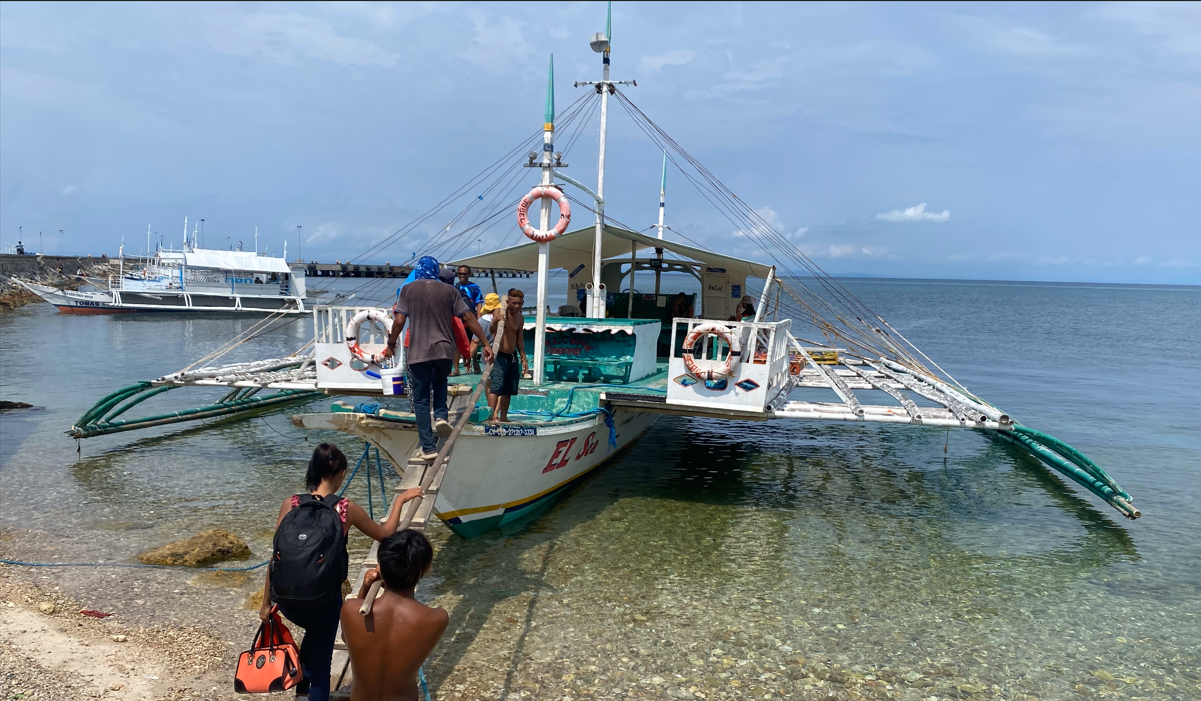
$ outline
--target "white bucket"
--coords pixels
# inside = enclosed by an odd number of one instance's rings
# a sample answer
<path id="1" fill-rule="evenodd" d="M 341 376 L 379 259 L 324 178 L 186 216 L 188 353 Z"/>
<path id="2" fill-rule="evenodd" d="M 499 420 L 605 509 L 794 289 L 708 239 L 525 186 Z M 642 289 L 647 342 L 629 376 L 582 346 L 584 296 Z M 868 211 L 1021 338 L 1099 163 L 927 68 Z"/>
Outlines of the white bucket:
<path id="1" fill-rule="evenodd" d="M 382 389 L 382 394 L 386 396 L 398 396 L 406 394 L 406 385 L 404 368 L 398 364 L 396 367 L 388 368 L 381 368 L 380 373 Z"/>

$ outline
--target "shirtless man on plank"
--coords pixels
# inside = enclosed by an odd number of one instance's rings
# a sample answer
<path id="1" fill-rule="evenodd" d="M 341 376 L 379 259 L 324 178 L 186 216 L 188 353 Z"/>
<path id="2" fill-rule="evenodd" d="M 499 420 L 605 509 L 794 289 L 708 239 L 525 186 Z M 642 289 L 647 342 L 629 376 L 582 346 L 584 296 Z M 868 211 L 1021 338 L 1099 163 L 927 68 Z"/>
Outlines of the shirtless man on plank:
<path id="1" fill-rule="evenodd" d="M 378 553 L 379 568 L 368 571 L 357 597 L 345 599 L 341 613 L 342 632 L 349 652 L 353 676 L 351 701 L 418 701 L 420 692 L 417 674 L 447 628 L 449 617 L 445 609 L 428 607 L 418 602 L 414 595 L 416 584 L 431 569 L 433 550 L 424 535 L 411 529 L 406 529 L 381 540 Z M 369 615 L 360 615 L 360 607 L 372 583 L 382 577 L 384 586 Z"/>

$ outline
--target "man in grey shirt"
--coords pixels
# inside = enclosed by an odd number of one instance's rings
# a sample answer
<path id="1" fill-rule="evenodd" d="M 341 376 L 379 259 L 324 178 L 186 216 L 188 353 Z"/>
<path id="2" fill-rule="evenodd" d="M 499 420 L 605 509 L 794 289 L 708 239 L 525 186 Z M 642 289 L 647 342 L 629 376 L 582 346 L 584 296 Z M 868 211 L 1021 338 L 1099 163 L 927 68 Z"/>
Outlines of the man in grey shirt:
<path id="1" fill-rule="evenodd" d="M 420 259 L 415 270 L 415 279 L 403 287 L 393 308 L 394 320 L 388 340 L 387 355 L 394 353 L 398 338 L 408 319 L 410 326 L 406 359 L 413 386 L 409 390 L 418 429 L 422 459 L 433 460 L 437 455 L 437 436 L 447 437 L 453 430 L 448 422 L 447 381 L 455 351 L 453 317 L 459 317 L 470 331 L 480 337 L 484 335 L 472 310 L 467 307 L 456 288 L 438 280 L 439 263 L 433 257 L 427 256 Z M 483 351 L 485 362 L 493 360 L 491 348 L 484 346 Z M 431 426 L 431 393 L 433 422 Z"/>

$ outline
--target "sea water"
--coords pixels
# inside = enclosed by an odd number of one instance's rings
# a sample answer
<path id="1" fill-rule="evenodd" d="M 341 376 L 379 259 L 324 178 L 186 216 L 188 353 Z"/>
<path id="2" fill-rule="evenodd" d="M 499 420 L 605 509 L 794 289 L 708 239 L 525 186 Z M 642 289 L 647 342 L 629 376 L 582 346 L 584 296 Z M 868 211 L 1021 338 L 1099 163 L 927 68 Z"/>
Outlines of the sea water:
<path id="1" fill-rule="evenodd" d="M 1201 698 L 1201 359 L 1201 288 L 1107 285 L 850 279 L 843 284 L 965 385 L 1026 424 L 1060 437 L 1088 454 L 1132 494 L 1144 517 L 1134 523 L 1025 455 L 974 432 L 863 424 L 751 423 L 663 416 L 641 441 L 529 523 L 466 541 L 431 526 L 438 558 L 420 595 L 451 610 L 451 628 L 425 669 L 440 698 L 524 697 L 827 698 Z M 147 315 L 72 317 L 39 303 L 0 316 L 0 397 L 39 407 L 0 415 L 4 551 L 30 560 L 132 561 L 139 550 L 211 527 L 228 528 L 248 540 L 258 561 L 267 551 L 279 501 L 302 487 L 305 460 L 317 441 L 333 440 L 356 462 L 364 444 L 343 434 L 305 434 L 286 419 L 290 413 L 325 410 L 327 399 L 245 420 L 168 427 L 75 442 L 62 432 L 97 399 L 119 387 L 181 369 L 253 326 L 259 318 Z M 284 355 L 309 339 L 311 322 L 301 317 L 238 347 L 221 362 Z M 219 397 L 182 388 L 145 403 L 146 413 L 191 406 Z M 354 300 L 391 295 L 392 282 L 381 281 Z M 187 575 L 153 573 L 186 594 Z M 349 494 L 366 505 L 366 484 L 360 475 Z M 334 286 L 345 292 L 366 282 L 340 280 Z M 532 288 L 533 280 L 497 281 Z"/>

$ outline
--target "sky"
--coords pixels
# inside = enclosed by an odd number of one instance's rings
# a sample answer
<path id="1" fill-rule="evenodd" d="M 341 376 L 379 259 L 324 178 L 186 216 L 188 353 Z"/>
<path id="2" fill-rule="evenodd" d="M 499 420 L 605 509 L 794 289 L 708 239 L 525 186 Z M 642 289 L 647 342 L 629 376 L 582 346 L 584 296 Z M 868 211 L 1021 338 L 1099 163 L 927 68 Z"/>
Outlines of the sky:
<path id="1" fill-rule="evenodd" d="M 613 3 L 612 77 L 639 83 L 622 89 L 633 102 L 820 267 L 832 273 L 911 277 L 1201 284 L 1201 3 L 860 4 Z M 73 254 L 144 250 L 147 227 L 169 244 L 182 240 L 184 218 L 205 220 L 206 246 L 251 248 L 258 228 L 259 248 L 318 260 L 352 259 L 398 230 L 542 126 L 549 55 L 554 53 L 556 104 L 562 111 L 582 93 L 572 82 L 600 78 L 600 59 L 586 44 L 605 21 L 603 2 L 562 3 L 532 12 L 530 4 L 431 3 L 135 4 L 0 3 L 0 243 Z M 611 103 L 605 194 L 608 214 L 636 229 L 656 223 L 662 155 L 623 110 Z M 670 232 L 720 251 L 771 262 L 675 171 L 668 170 L 666 217 Z M 598 126 L 594 118 L 564 159 L 569 175 L 595 186 Z M 410 236 L 370 257 L 374 262 L 402 262 L 452 219 L 453 211 L 421 224 Z M 475 252 L 516 242 L 515 213 L 469 246 Z"/>

